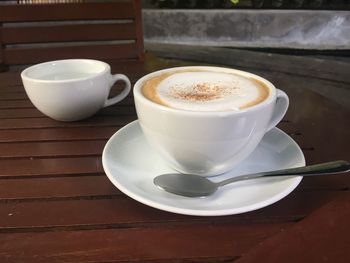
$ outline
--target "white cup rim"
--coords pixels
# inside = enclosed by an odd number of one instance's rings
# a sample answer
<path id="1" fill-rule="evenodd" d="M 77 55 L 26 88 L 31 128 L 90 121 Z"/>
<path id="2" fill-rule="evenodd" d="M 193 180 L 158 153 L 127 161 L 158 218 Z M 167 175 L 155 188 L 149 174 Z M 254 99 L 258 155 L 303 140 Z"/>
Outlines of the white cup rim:
<path id="1" fill-rule="evenodd" d="M 84 80 L 86 80 L 97 77 L 97 76 L 101 76 L 105 74 L 110 71 L 110 65 L 102 61 L 91 59 L 63 59 L 61 60 L 57 60 L 49 61 L 37 64 L 30 66 L 22 71 L 21 74 L 21 78 L 29 81 L 33 81 L 43 83 L 65 83 L 78 82 Z M 32 77 L 27 74 L 36 69 L 41 68 L 45 69 L 46 66 L 49 65 L 61 63 L 78 63 L 78 62 L 99 64 L 103 66 L 103 70 L 99 71 L 101 72 L 92 73 L 88 76 L 61 80 L 50 80 Z"/>
<path id="2" fill-rule="evenodd" d="M 244 114 L 244 113 L 258 110 L 270 104 L 275 100 L 277 92 L 276 93 L 276 88 L 272 83 L 265 79 L 255 74 L 248 72 L 225 67 L 207 66 L 185 66 L 183 67 L 174 67 L 156 71 L 148 74 L 139 79 L 135 84 L 133 89 L 134 99 L 139 101 L 151 107 L 164 111 L 171 113 L 178 114 L 183 114 L 195 116 L 223 116 L 240 114 Z M 256 79 L 264 83 L 269 88 L 270 94 L 268 98 L 262 102 L 250 107 L 243 109 L 238 110 L 212 111 L 205 111 L 187 110 L 175 108 L 171 108 L 154 102 L 148 99 L 142 94 L 141 89 L 145 81 L 160 74 L 171 71 L 185 70 L 188 69 L 217 70 L 229 71 L 246 77 L 251 77 Z"/>

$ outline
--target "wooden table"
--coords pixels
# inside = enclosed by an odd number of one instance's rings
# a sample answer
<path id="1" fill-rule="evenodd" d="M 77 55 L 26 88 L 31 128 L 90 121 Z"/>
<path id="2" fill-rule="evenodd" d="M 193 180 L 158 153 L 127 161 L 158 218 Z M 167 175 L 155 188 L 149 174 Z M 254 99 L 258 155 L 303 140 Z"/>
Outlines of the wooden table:
<path id="1" fill-rule="evenodd" d="M 71 123 L 54 121 L 44 116 L 33 107 L 23 89 L 18 70 L 14 69 L 0 74 L 0 262 L 233 262 L 350 262 L 350 179 L 349 174 L 310 178 L 304 178 L 296 190 L 282 200 L 268 207 L 244 214 L 219 217 L 198 217 L 173 214 L 148 207 L 135 201 L 122 193 L 112 185 L 104 173 L 101 162 L 101 153 L 106 142 L 119 128 L 136 119 L 132 95 L 116 106 L 105 109 L 90 119 Z M 348 94 L 350 65 L 345 61 L 303 58 L 291 56 L 247 52 L 245 57 L 232 66 L 260 74 L 288 93 L 290 100 L 289 111 L 279 127 L 290 135 L 302 148 L 308 164 L 339 159 L 350 160 L 349 144 L 350 112 L 341 94 Z M 193 57 L 197 62 L 163 59 L 148 54 L 144 63 L 116 63 L 112 65 L 113 72 L 126 73 L 133 82 L 146 73 L 156 69 L 180 65 L 198 64 L 198 58 Z M 237 52 L 242 55 L 241 51 L 225 51 L 232 57 Z M 264 57 L 274 61 L 268 65 Z M 335 92 L 340 101 L 334 102 Z M 161 55 L 161 51 L 154 50 L 155 54 Z M 254 61 L 255 56 L 260 58 Z"/>

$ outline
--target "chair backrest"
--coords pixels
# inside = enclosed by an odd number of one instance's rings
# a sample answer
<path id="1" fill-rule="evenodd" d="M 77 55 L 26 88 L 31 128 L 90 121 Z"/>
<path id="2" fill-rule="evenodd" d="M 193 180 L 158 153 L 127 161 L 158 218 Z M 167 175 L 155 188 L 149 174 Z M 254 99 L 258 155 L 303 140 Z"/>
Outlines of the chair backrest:
<path id="1" fill-rule="evenodd" d="M 4 1 L 0 2 L 0 42 L 1 46 L 0 57 L 0 65 L 15 65 L 32 64 L 56 59 L 79 58 L 88 58 L 109 61 L 125 59 L 142 60 L 144 55 L 140 0 L 102 1 L 66 1 L 45 1 L 50 3 L 43 3 L 38 4 L 34 1 Z"/>

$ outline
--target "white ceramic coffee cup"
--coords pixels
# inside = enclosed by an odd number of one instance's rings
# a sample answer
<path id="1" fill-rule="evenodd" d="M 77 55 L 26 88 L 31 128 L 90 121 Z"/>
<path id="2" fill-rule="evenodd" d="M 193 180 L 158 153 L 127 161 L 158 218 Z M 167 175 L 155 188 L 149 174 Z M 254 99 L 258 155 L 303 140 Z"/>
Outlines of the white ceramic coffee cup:
<path id="1" fill-rule="evenodd" d="M 216 67 L 178 67 L 154 72 L 145 76 L 138 80 L 134 87 L 134 96 L 137 113 L 142 130 L 150 145 L 163 156 L 170 166 L 182 173 L 191 173 L 206 176 L 221 174 L 230 170 L 252 153 L 261 140 L 265 133 L 277 125 L 286 113 L 289 102 L 287 95 L 282 91 L 275 88 L 272 83 L 256 75 L 246 72 L 231 69 Z M 237 111 L 212 111 L 208 112 L 198 111 L 190 111 L 166 107 L 151 101 L 142 94 L 141 88 L 147 80 L 163 73 L 187 69 L 194 69 L 233 73 L 256 79 L 264 83 L 269 89 L 269 95 L 267 99 L 257 105 Z"/>
<path id="2" fill-rule="evenodd" d="M 125 75 L 121 74 L 111 75 L 111 71 L 110 66 L 106 63 L 101 61 L 86 59 L 69 59 L 47 62 L 34 65 L 22 71 L 21 76 L 25 90 L 29 98 L 36 108 L 44 114 L 56 120 L 63 121 L 74 121 L 84 119 L 93 115 L 100 109 L 114 104 L 120 101 L 126 97 L 130 91 L 131 85 L 129 80 Z M 121 80 L 125 83 L 125 87 L 121 93 L 114 97 L 108 99 L 109 92 L 114 83 Z"/>

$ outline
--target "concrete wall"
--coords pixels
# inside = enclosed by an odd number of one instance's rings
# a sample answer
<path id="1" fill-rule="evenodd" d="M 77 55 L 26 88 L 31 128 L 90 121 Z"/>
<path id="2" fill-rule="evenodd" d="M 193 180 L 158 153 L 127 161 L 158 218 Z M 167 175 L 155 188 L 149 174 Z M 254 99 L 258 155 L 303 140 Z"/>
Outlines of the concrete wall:
<path id="1" fill-rule="evenodd" d="M 162 43 L 219 46 L 267 48 L 321 49 L 350 49 L 350 11 L 310 11 L 272 10 L 186 10 L 144 9 L 143 12 L 145 43 Z"/>

